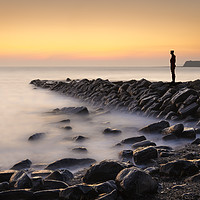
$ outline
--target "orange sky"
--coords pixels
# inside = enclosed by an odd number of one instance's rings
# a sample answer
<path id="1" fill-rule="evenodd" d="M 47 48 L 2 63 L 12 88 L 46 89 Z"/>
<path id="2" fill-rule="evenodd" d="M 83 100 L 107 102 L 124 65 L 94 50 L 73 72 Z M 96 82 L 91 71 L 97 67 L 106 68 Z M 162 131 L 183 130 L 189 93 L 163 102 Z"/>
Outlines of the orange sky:
<path id="1" fill-rule="evenodd" d="M 168 65 L 169 61 L 169 50 L 174 49 L 177 56 L 177 64 L 181 65 L 187 60 L 200 60 L 200 14 L 199 10 L 200 6 L 200 0 L 119 0 L 15 0 L 0 0 L 0 66 L 72 66 L 76 65 L 93 66 L 103 65 L 122 66 L 151 66 Z"/>

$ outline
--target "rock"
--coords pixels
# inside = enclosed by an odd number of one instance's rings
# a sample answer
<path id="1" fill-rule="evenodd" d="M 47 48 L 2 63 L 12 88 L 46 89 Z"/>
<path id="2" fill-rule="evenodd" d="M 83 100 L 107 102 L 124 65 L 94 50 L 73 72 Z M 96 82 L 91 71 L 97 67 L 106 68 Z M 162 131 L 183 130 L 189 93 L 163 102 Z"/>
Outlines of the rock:
<path id="1" fill-rule="evenodd" d="M 154 123 L 147 126 L 139 130 L 139 132 L 152 133 L 156 132 L 160 132 L 165 128 L 169 127 L 169 125 L 170 127 L 169 122 L 165 121 L 159 121 L 161 122 Z"/>
<path id="2" fill-rule="evenodd" d="M 172 135 L 180 136 L 182 133 L 184 129 L 184 125 L 182 124 L 178 124 L 174 125 L 170 127 L 166 128 L 162 130 L 162 134 L 167 135 L 171 134 Z"/>
<path id="3" fill-rule="evenodd" d="M 11 189 L 10 188 L 9 183 L 7 182 L 4 182 L 0 183 L 0 192 L 7 190 Z"/>
<path id="4" fill-rule="evenodd" d="M 57 109 L 59 108 L 53 110 L 54 113 L 59 114 L 73 114 L 84 115 L 88 115 L 89 113 L 88 109 L 86 107 L 82 106 L 83 107 L 64 107 L 60 109 Z"/>
<path id="5" fill-rule="evenodd" d="M 158 150 L 163 150 L 172 151 L 174 149 L 172 147 L 168 146 L 156 146 L 155 148 Z"/>
<path id="6" fill-rule="evenodd" d="M 196 134 L 200 134 L 200 128 L 196 128 L 194 129 Z"/>
<path id="7" fill-rule="evenodd" d="M 117 187 L 114 180 L 110 180 L 99 184 L 93 185 L 94 189 L 99 193 L 97 194 L 109 193 L 116 189 L 117 189 Z"/>
<path id="8" fill-rule="evenodd" d="M 45 178 L 45 180 L 57 180 L 62 181 L 67 183 L 67 182 L 73 178 L 74 178 L 73 174 L 68 170 L 64 169 L 66 170 L 61 170 L 52 172 L 52 173 Z"/>
<path id="9" fill-rule="evenodd" d="M 173 134 L 167 134 L 169 135 L 164 135 L 162 138 L 162 139 L 167 141 L 168 140 L 175 140 L 179 138 L 175 135 Z"/>
<path id="10" fill-rule="evenodd" d="M 187 138 L 192 139 L 196 138 L 196 134 L 194 129 L 192 128 L 187 128 L 189 129 L 184 129 L 184 131 L 178 136 L 182 138 Z"/>
<path id="11" fill-rule="evenodd" d="M 88 169 L 84 177 L 83 178 L 83 182 L 93 184 L 93 183 L 97 183 L 104 182 L 110 180 L 114 180 L 117 175 L 124 167 L 122 164 L 117 161 L 109 160 L 105 160 L 103 161 L 99 162 L 101 163 L 94 164 Z"/>
<path id="12" fill-rule="evenodd" d="M 13 174 L 17 172 L 16 170 L 3 170 L 5 171 L 0 171 L 0 183 L 5 182 L 9 182 L 10 179 Z"/>
<path id="13" fill-rule="evenodd" d="M 26 189 L 22 189 L 18 190 L 11 190 L 0 192 L 0 199 L 5 200 L 31 200 L 35 198 L 35 197 L 33 193 L 33 192 L 25 190 Z"/>
<path id="14" fill-rule="evenodd" d="M 185 180 L 187 182 L 199 182 L 200 180 L 200 173 L 196 174 L 190 177 Z"/>
<path id="15" fill-rule="evenodd" d="M 59 123 L 70 123 L 70 119 L 67 119 L 59 121 Z"/>
<path id="16" fill-rule="evenodd" d="M 45 180 L 43 181 L 44 185 L 44 189 L 47 190 L 54 189 L 58 189 L 67 188 L 68 186 L 68 184 L 64 183 L 66 182 L 55 180 Z"/>
<path id="17" fill-rule="evenodd" d="M 32 180 L 32 191 L 36 191 L 44 189 L 44 183 L 42 177 L 38 177 L 40 176 L 36 177 L 33 177 Z"/>
<path id="18" fill-rule="evenodd" d="M 124 150 L 120 152 L 119 155 L 120 159 L 123 161 L 127 162 L 128 161 L 132 161 L 133 155 L 133 151 L 131 150 Z"/>
<path id="19" fill-rule="evenodd" d="M 194 90 L 186 88 L 184 88 L 175 93 L 171 100 L 171 103 L 175 105 L 176 104 L 180 102 L 184 102 L 190 95 L 197 95 L 197 92 Z"/>
<path id="20" fill-rule="evenodd" d="M 20 172 L 16 172 L 15 175 L 14 173 L 10 179 L 10 186 L 16 188 L 16 189 L 20 189 L 31 188 L 32 186 L 32 182 L 28 175 L 23 171 L 18 171 Z"/>
<path id="21" fill-rule="evenodd" d="M 176 161 L 169 162 L 166 164 L 162 164 L 160 167 L 160 173 L 168 176 L 177 178 L 182 177 L 189 176 L 193 175 L 198 172 L 198 168 L 193 162 L 184 160 L 174 160 Z"/>
<path id="22" fill-rule="evenodd" d="M 160 157 L 168 157 L 176 155 L 175 154 L 171 152 L 161 152 L 160 155 Z"/>
<path id="23" fill-rule="evenodd" d="M 116 189 L 111 192 L 107 194 L 102 195 L 95 200 L 117 200 L 118 194 Z"/>
<path id="24" fill-rule="evenodd" d="M 35 170 L 37 171 L 33 171 L 31 174 L 32 177 L 36 177 L 41 176 L 43 178 L 47 177 L 47 176 L 53 172 L 54 171 L 48 170 Z"/>
<path id="25" fill-rule="evenodd" d="M 45 133 L 38 133 L 34 134 L 27 139 L 30 141 L 35 141 L 41 139 L 45 136 Z"/>
<path id="26" fill-rule="evenodd" d="M 144 170 L 144 171 L 152 176 L 153 175 L 160 173 L 159 172 L 159 168 L 157 167 L 149 167 Z"/>
<path id="27" fill-rule="evenodd" d="M 151 161 L 151 159 L 154 159 L 158 157 L 158 153 L 156 149 L 157 148 L 152 147 L 149 147 L 141 149 L 136 149 L 133 153 L 133 155 L 135 163 L 139 165 L 139 164 L 143 164 L 147 163 Z"/>
<path id="28" fill-rule="evenodd" d="M 27 169 L 31 167 L 32 162 L 28 159 L 21 161 L 15 164 L 11 169 L 12 170 L 18 170 Z"/>
<path id="29" fill-rule="evenodd" d="M 97 161 L 93 160 L 95 159 L 87 158 L 78 159 L 72 158 L 65 158 L 60 160 L 59 160 L 52 163 L 48 165 L 45 169 L 54 170 L 59 169 L 72 168 L 76 168 L 82 166 L 89 165 Z"/>
<path id="30" fill-rule="evenodd" d="M 195 102 L 187 106 L 183 106 L 182 108 L 182 105 L 178 111 L 179 114 L 183 116 L 187 116 L 194 113 L 199 107 L 199 105 Z"/>
<path id="31" fill-rule="evenodd" d="M 197 98 L 197 96 L 195 95 L 191 95 L 182 103 L 185 105 L 189 105 L 195 102 L 196 102 Z"/>
<path id="32" fill-rule="evenodd" d="M 146 138 L 145 136 L 137 136 L 135 137 L 127 138 L 121 141 L 121 143 L 126 144 L 133 144 L 137 142 L 140 142 L 147 139 Z"/>
<path id="33" fill-rule="evenodd" d="M 89 139 L 87 137 L 81 136 L 77 136 L 73 137 L 73 140 L 77 142 L 80 142 L 86 140 L 84 139 Z"/>
<path id="34" fill-rule="evenodd" d="M 72 127 L 70 126 L 64 126 L 63 129 L 68 130 L 72 130 Z"/>
<path id="35" fill-rule="evenodd" d="M 60 191 L 59 189 L 53 189 L 51 190 L 45 190 L 34 192 L 34 196 L 35 196 L 37 200 L 55 200 L 59 199 L 59 195 Z"/>
<path id="36" fill-rule="evenodd" d="M 148 140 L 143 140 L 145 141 L 138 142 L 132 145 L 132 148 L 136 148 L 135 149 L 139 147 L 144 147 L 151 146 L 155 146 L 157 145 L 153 142 Z"/>
<path id="37" fill-rule="evenodd" d="M 158 187 L 158 183 L 148 174 L 142 170 L 134 167 L 130 168 L 128 168 L 123 170 L 117 175 L 116 179 L 116 183 L 118 187 L 118 189 L 122 194 L 122 196 L 126 199 L 137 199 L 137 197 L 148 194 L 148 193 L 151 194 L 156 192 Z"/>
<path id="38" fill-rule="evenodd" d="M 200 138 L 198 138 L 194 140 L 191 144 L 198 145 L 200 144 Z"/>
<path id="39" fill-rule="evenodd" d="M 73 148 L 72 151 L 80 153 L 87 153 L 87 149 L 84 147 L 76 147 L 78 148 Z"/>
<path id="40" fill-rule="evenodd" d="M 120 134 L 121 132 L 121 130 L 116 129 L 106 128 L 103 132 L 103 134 Z"/>
<path id="41" fill-rule="evenodd" d="M 94 199 L 98 196 L 98 194 L 92 186 L 84 184 L 80 184 L 72 186 L 71 186 L 65 189 L 60 191 L 60 195 L 58 196 L 62 199 L 69 200 L 79 200 L 83 199 L 87 200 Z"/>

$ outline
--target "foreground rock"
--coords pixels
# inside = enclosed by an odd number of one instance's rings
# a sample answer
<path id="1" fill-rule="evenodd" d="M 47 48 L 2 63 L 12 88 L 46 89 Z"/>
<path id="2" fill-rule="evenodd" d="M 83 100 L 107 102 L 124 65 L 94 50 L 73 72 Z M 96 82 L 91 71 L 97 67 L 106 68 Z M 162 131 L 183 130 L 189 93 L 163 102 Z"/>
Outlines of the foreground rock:
<path id="1" fill-rule="evenodd" d="M 83 181 L 86 183 L 90 183 L 90 184 L 103 182 L 106 181 L 110 180 L 114 180 L 118 173 L 123 169 L 124 169 L 124 166 L 120 163 L 116 161 L 110 160 L 105 160 L 101 162 L 93 165 L 88 169 L 84 177 L 83 176 Z"/>
<path id="2" fill-rule="evenodd" d="M 54 162 L 48 165 L 45 169 L 52 170 L 61 169 L 76 168 L 82 166 L 89 165 L 97 161 L 93 160 L 95 159 L 87 158 L 78 159 L 72 158 L 64 158 L 66 159 L 62 159 Z"/>
<path id="3" fill-rule="evenodd" d="M 11 170 L 18 170 L 27 169 L 31 167 L 32 162 L 28 159 L 21 161 L 17 163 L 12 167 L 11 166 Z"/>
<path id="4" fill-rule="evenodd" d="M 149 193 L 151 194 L 156 192 L 158 187 L 158 183 L 148 174 L 142 170 L 138 169 L 139 168 L 131 167 L 133 168 L 128 168 L 123 170 L 117 175 L 116 179 L 116 183 L 118 187 L 119 190 L 125 199 L 129 200 L 130 199 L 138 199 L 136 198 L 142 195 L 145 195 Z"/>

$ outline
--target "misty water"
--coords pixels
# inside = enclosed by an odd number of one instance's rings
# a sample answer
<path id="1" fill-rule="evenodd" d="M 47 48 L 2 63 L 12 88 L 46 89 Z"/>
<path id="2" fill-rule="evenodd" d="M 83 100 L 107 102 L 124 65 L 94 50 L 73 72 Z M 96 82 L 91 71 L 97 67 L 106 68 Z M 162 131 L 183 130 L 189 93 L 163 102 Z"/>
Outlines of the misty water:
<path id="1" fill-rule="evenodd" d="M 130 145 L 117 148 L 112 147 L 124 138 L 140 135 L 137 130 L 142 127 L 158 120 L 144 117 L 132 114 L 133 115 L 117 112 L 112 112 L 108 114 L 101 115 L 95 113 L 96 108 L 91 106 L 76 99 L 65 96 L 43 89 L 34 89 L 34 86 L 29 84 L 32 79 L 64 80 L 68 77 L 72 79 L 80 79 L 85 78 L 92 79 L 97 78 L 108 79 L 112 81 L 123 80 L 139 79 L 143 78 L 154 81 L 171 81 L 170 72 L 167 67 L 132 67 L 121 68 L 119 67 L 70 67 L 66 68 L 62 67 L 31 67 L 27 68 L 23 67 L 0 67 L 0 109 L 1 113 L 0 128 L 0 169 L 7 169 L 13 166 L 17 162 L 24 159 L 30 159 L 34 164 L 43 163 L 49 163 L 58 159 L 71 157 L 76 158 L 82 158 L 89 157 L 100 161 L 104 159 L 117 159 L 121 149 L 131 149 Z M 87 106 L 91 113 L 88 117 L 84 117 L 68 115 L 54 115 L 48 112 L 54 109 L 69 106 Z M 200 68 L 180 68 L 177 68 L 177 81 L 186 81 L 198 79 L 200 74 Z M 158 145 L 169 145 L 176 147 L 188 141 L 183 141 L 163 142 L 157 133 L 152 135 L 146 135 L 147 139 L 153 140 Z M 122 130 L 122 133 L 116 136 L 107 136 L 101 133 L 107 127 L 116 128 Z M 46 137 L 36 142 L 29 142 L 28 137 L 37 132 L 42 132 L 46 133 Z M 73 128 L 70 132 L 61 128 L 66 124 L 56 123 L 64 119 L 71 119 L 70 126 Z M 89 138 L 81 143 L 73 142 L 72 138 L 80 134 Z M 76 147 L 86 147 L 88 152 L 84 154 L 76 153 L 71 150 Z"/>

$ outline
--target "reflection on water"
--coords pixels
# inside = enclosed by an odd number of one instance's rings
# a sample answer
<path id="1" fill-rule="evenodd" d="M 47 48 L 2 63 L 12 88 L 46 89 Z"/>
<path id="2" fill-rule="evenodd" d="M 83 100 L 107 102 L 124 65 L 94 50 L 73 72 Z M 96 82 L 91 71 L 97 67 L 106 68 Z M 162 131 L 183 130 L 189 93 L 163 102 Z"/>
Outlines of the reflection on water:
<path id="1" fill-rule="evenodd" d="M 1 116 L 0 125 L 0 161 L 0 167 L 3 169 L 9 168 L 18 161 L 28 158 L 35 163 L 48 163 L 61 158 L 68 157 L 90 157 L 99 161 L 106 158 L 118 158 L 118 154 L 121 149 L 132 149 L 129 145 L 123 147 L 113 148 L 115 144 L 128 137 L 132 137 L 138 135 L 137 130 L 142 127 L 157 120 L 153 119 L 147 119 L 139 116 L 117 113 L 117 112 L 104 115 L 97 115 L 93 112 L 95 108 L 90 107 L 86 105 L 92 113 L 89 117 L 85 117 L 58 115 L 50 114 L 46 112 L 58 107 L 71 106 L 76 106 L 85 105 L 80 101 L 45 90 L 36 89 L 28 83 L 33 79 L 39 78 L 42 79 L 65 79 L 66 77 L 75 78 L 108 78 L 112 80 L 119 80 L 138 79 L 143 76 L 147 73 L 147 69 L 143 70 L 142 75 L 140 68 L 125 71 L 122 69 L 106 71 L 102 69 L 91 71 L 88 68 L 78 72 L 74 69 L 68 69 L 64 68 L 55 70 L 54 68 L 48 69 L 41 68 L 36 69 L 32 68 L 27 69 L 21 68 L 0 68 L 0 90 L 1 94 L 0 103 Z M 102 135 L 102 131 L 109 126 L 115 128 L 122 130 L 122 134 L 115 136 Z M 46 136 L 41 141 L 35 142 L 28 142 L 28 136 L 38 132 L 45 132 Z M 62 129 L 63 124 L 54 122 L 69 118 L 71 120 L 70 125 L 73 129 L 69 131 Z M 159 135 L 146 135 L 147 138 L 155 141 L 159 145 L 163 144 L 168 145 L 170 142 L 164 143 Z M 85 154 L 81 154 L 71 151 L 76 147 L 86 147 L 89 152 Z M 88 137 L 89 139 L 79 143 L 73 141 L 72 138 L 78 135 L 82 135 Z M 165 75 L 159 77 L 165 80 L 170 79 L 167 74 L 169 69 L 162 70 Z M 176 146 L 181 144 L 181 141 L 176 141 L 171 145 Z M 155 70 L 155 81 L 159 70 Z M 149 68 L 149 73 L 153 72 Z M 110 124 L 104 123 L 109 121 Z"/>

